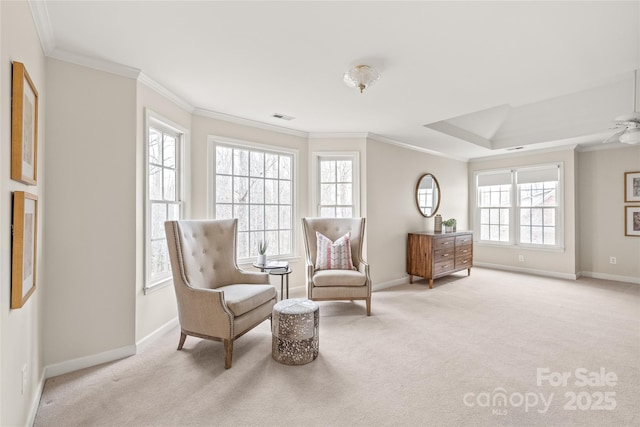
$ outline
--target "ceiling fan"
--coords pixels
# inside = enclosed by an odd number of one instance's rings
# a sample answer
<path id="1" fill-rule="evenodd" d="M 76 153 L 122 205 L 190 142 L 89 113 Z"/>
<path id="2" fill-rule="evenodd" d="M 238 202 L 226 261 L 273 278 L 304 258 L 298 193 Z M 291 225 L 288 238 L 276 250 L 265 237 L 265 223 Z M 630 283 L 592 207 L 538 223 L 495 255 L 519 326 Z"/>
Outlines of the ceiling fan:
<path id="1" fill-rule="evenodd" d="M 615 119 L 616 125 L 616 129 L 622 129 L 617 132 L 603 141 L 604 143 L 619 142 L 630 144 L 640 144 L 640 113 L 636 112 L 637 92 L 637 70 L 634 70 L 634 112 L 616 117 Z"/>

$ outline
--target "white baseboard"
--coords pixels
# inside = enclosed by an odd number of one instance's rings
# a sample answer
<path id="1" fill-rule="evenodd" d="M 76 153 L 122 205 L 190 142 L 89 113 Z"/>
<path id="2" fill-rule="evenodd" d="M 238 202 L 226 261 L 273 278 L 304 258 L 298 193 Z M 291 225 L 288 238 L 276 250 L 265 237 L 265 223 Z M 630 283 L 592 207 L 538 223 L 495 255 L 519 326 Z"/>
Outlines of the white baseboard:
<path id="1" fill-rule="evenodd" d="M 516 272 L 529 274 L 549 277 L 572 280 L 576 280 L 579 276 L 577 274 L 569 273 L 563 273 L 545 270 L 532 269 L 495 264 L 479 262 L 474 261 L 474 266 L 495 269 Z"/>
<path id="2" fill-rule="evenodd" d="M 44 369 L 43 371 L 43 375 L 40 376 L 37 387 L 37 391 L 33 399 L 29 410 L 27 422 L 26 426 L 33 426 L 35 422 L 36 417 L 43 391 L 45 382 Z"/>
<path id="3" fill-rule="evenodd" d="M 593 272 L 583 271 L 579 274 L 582 276 L 599 279 L 630 283 L 635 284 L 640 284 L 640 277 L 633 277 L 616 275 L 608 274 Z"/>
<path id="4" fill-rule="evenodd" d="M 44 377 L 45 379 L 97 365 L 117 360 L 131 356 L 136 353 L 136 345 L 129 345 L 93 355 L 78 358 L 55 364 L 46 366 L 44 370 Z"/>
<path id="5" fill-rule="evenodd" d="M 167 332 L 172 329 L 179 325 L 179 321 L 177 316 L 146 336 L 136 343 L 136 353 L 139 353 L 162 336 Z"/>

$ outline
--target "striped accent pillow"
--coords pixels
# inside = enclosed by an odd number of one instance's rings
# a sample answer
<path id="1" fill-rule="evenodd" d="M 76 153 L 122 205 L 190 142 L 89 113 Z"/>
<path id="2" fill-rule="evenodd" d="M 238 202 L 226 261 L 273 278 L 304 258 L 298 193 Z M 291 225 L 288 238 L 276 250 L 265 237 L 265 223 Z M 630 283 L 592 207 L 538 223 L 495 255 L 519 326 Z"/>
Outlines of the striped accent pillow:
<path id="1" fill-rule="evenodd" d="M 322 234 L 316 231 L 317 245 L 317 254 L 315 266 L 317 270 L 338 269 L 344 269 L 353 270 L 354 268 L 352 261 L 350 242 L 350 232 L 339 238 L 334 242 Z"/>

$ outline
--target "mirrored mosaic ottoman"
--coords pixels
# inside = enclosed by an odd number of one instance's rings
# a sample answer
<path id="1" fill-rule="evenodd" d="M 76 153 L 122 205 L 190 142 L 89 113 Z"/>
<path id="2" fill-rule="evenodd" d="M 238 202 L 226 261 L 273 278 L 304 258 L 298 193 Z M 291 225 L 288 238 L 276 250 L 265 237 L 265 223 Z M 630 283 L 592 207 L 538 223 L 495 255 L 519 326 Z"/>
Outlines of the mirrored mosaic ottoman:
<path id="1" fill-rule="evenodd" d="M 316 359 L 319 351 L 319 307 L 317 303 L 304 298 L 296 298 L 283 300 L 274 305 L 272 316 L 272 357 L 280 363 L 288 365 L 301 365 L 311 362 Z"/>

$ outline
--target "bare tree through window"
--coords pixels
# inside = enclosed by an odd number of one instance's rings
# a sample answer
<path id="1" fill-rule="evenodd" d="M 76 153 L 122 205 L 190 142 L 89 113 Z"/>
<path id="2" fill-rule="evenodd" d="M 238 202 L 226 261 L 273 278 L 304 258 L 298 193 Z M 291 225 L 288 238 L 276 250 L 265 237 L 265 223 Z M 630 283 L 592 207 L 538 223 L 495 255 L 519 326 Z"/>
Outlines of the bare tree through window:
<path id="1" fill-rule="evenodd" d="M 262 240 L 269 241 L 267 255 L 289 255 L 293 252 L 292 241 L 293 185 L 293 155 L 289 154 L 256 149 L 217 144 L 215 152 L 216 157 L 215 192 L 215 218 L 238 218 L 238 240 L 237 249 L 239 260 L 256 256 L 258 243 Z"/>

